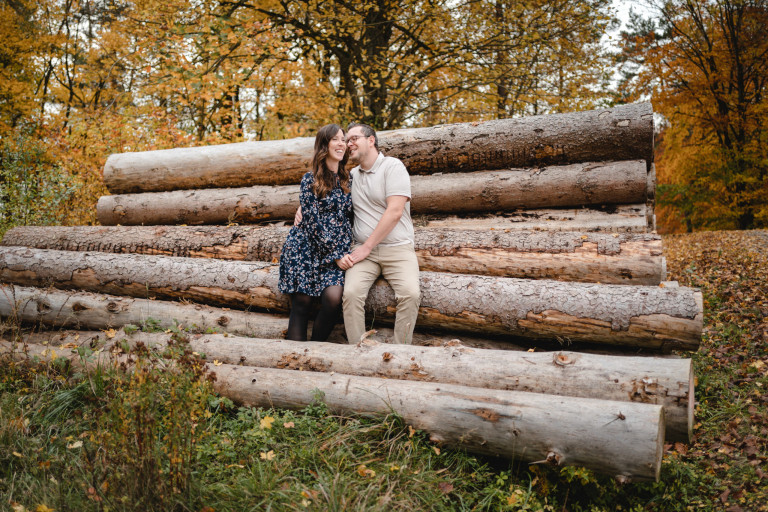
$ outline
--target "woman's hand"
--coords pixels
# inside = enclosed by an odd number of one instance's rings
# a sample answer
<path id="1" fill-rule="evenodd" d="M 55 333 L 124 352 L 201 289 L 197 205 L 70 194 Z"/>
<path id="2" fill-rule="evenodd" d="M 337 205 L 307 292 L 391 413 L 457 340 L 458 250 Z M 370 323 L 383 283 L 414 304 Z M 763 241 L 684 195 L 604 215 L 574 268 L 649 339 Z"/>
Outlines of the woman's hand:
<path id="1" fill-rule="evenodd" d="M 301 206 L 299 206 L 295 214 L 294 221 L 294 225 L 298 225 L 301 223 L 302 219 L 302 215 Z"/>
<path id="2" fill-rule="evenodd" d="M 351 254 L 348 254 L 339 259 L 335 260 L 338 266 L 343 270 L 347 270 L 353 266 L 354 262 L 351 257 Z"/>

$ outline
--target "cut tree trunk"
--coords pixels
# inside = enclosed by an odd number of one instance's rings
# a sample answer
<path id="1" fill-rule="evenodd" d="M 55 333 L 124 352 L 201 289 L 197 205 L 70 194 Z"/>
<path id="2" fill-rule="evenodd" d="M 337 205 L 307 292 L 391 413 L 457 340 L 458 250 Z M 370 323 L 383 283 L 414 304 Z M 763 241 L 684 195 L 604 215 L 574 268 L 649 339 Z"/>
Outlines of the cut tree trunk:
<path id="1" fill-rule="evenodd" d="M 586 163 L 555 167 L 490 171 L 431 176 L 415 176 L 411 178 L 412 213 L 462 213 L 613 204 L 628 204 L 646 201 L 647 187 L 646 165 L 644 161 L 620 161 L 620 162 Z M 299 203 L 299 185 L 286 186 L 259 186 L 244 188 L 183 190 L 137 194 L 101 196 L 97 205 L 98 220 L 103 225 L 115 225 L 220 224 L 230 222 L 251 223 L 287 219 L 292 220 Z M 456 200 L 458 193 L 462 201 Z"/>
<path id="2" fill-rule="evenodd" d="M 617 160 L 644 160 L 651 162 L 653 158 L 653 114 L 650 102 L 599 110 L 437 126 L 429 128 L 414 128 L 379 133 L 379 145 L 384 153 L 402 159 L 411 174 L 428 174 L 567 164 L 594 161 Z M 104 168 L 105 184 L 112 194 L 207 188 L 297 184 L 310 165 L 313 152 L 313 137 L 284 140 L 251 142 L 153 151 L 114 154 L 109 157 Z"/>
<path id="3" fill-rule="evenodd" d="M 422 272 L 420 277 L 421 299 L 418 321 L 420 327 L 537 339 L 592 342 L 662 349 L 697 349 L 703 327 L 703 304 L 700 291 L 694 289 L 580 283 L 427 272 Z M 278 292 L 278 268 L 274 264 L 127 254 L 86 253 L 15 247 L 0 247 L 0 280 L 24 286 L 48 286 L 140 297 L 181 298 L 216 305 L 282 311 L 288 311 L 288 297 Z M 385 280 L 378 280 L 372 288 L 366 306 L 376 319 L 393 319 L 396 301 L 393 292 Z"/>
<path id="4" fill-rule="evenodd" d="M 617 477 L 621 480 L 658 480 L 663 452 L 665 422 L 663 406 L 658 405 L 480 388 L 460 385 L 353 376 L 338 373 L 308 372 L 223 364 L 213 367 L 216 377 L 214 387 L 217 392 L 244 406 L 269 408 L 302 409 L 318 401 L 318 390 L 324 402 L 333 413 L 385 416 L 396 413 L 409 425 L 429 433 L 431 441 L 478 453 L 517 459 L 529 464 L 546 463 L 558 466 L 577 465 Z M 15 347 L 1 344 L 1 350 L 18 358 L 35 357 L 44 361 L 66 358 L 76 365 L 108 364 L 109 354 L 97 353 L 84 363 L 75 349 L 54 349 L 40 345 L 27 345 L 26 354 Z"/>
<path id="5" fill-rule="evenodd" d="M 625 284 L 657 285 L 666 278 L 661 236 L 648 234 L 617 234 L 573 232 L 520 232 L 438 229 L 420 229 L 415 230 L 415 246 L 421 270 L 555 280 Z M 167 255 L 183 257 L 202 257 L 237 260 L 277 262 L 289 228 L 273 226 L 264 227 L 242 226 L 161 226 L 103 227 L 99 226 L 51 227 L 26 226 L 9 229 L 2 241 L 3 246 L 23 246 L 45 249 Z"/>
<path id="6" fill-rule="evenodd" d="M 625 233 L 645 233 L 649 231 L 647 214 L 648 206 L 644 203 L 631 205 L 607 205 L 603 208 L 577 208 L 522 210 L 470 216 L 422 215 L 414 215 L 414 224 L 416 228 L 445 228 L 461 230 L 537 231 L 569 231 Z"/>
<path id="7" fill-rule="evenodd" d="M 194 333 L 209 333 L 214 332 L 260 338 L 283 338 L 287 329 L 288 316 L 256 312 L 248 312 L 215 307 L 158 300 L 132 298 L 78 291 L 69 291 L 54 289 L 42 289 L 0 284 L 0 317 L 10 319 L 12 325 L 26 325 L 106 330 L 133 326 L 164 329 L 179 328 Z M 439 346 L 459 342 L 467 347 L 505 350 L 525 350 L 520 346 L 504 341 L 461 335 L 449 335 L 416 331 L 412 343 L 423 346 Z M 384 343 L 391 342 L 394 336 L 392 329 L 378 328 L 369 334 L 369 339 Z M 343 325 L 338 325 L 327 341 L 333 343 L 347 343 Z M 58 333 L 45 333 L 40 336 L 51 337 Z"/>
<path id="8" fill-rule="evenodd" d="M 561 351 L 555 352 L 534 352 L 473 349 L 458 343 L 443 347 L 381 344 L 369 339 L 356 345 L 249 338 L 212 334 L 188 336 L 189 349 L 224 363 L 261 367 L 345 374 L 393 379 L 449 383 L 476 387 L 662 405 L 665 410 L 667 440 L 690 442 L 694 415 L 694 381 L 691 359 L 605 355 Z M 136 332 L 130 335 L 120 334 L 113 340 L 161 347 L 168 343 L 169 334 Z M 54 347 L 67 344 L 94 347 L 94 337 L 91 332 L 73 336 L 59 336 Z M 23 338 L 28 343 L 52 341 L 48 337 L 37 334 Z M 104 333 L 98 333 L 102 346 L 105 340 Z"/>

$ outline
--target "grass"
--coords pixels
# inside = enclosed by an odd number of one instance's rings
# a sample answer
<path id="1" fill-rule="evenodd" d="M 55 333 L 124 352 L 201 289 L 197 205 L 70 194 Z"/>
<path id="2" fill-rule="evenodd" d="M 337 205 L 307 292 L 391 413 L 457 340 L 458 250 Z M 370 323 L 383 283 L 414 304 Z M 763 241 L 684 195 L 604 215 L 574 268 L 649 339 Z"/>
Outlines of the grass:
<path id="1" fill-rule="evenodd" d="M 35 511 L 177 510 L 181 511 L 314 510 L 542 510 L 563 511 L 726 510 L 730 512 L 768 510 L 767 452 L 768 437 L 768 237 L 765 232 L 716 232 L 664 237 L 670 279 L 703 289 L 706 314 L 702 348 L 692 356 L 697 377 L 695 438 L 692 443 L 666 445 L 661 482 L 621 484 L 581 468 L 551 468 L 471 455 L 432 444 L 426 433 L 413 430 L 398 417 L 372 418 L 333 415 L 320 400 L 300 411 L 241 408 L 212 392 L 198 360 L 186 350 L 180 335 L 173 351 L 161 356 L 144 352 L 131 354 L 144 366 L 143 376 L 129 377 L 117 369 L 103 368 L 83 373 L 61 364 L 48 366 L 8 361 L 0 363 L 0 510 Z"/>

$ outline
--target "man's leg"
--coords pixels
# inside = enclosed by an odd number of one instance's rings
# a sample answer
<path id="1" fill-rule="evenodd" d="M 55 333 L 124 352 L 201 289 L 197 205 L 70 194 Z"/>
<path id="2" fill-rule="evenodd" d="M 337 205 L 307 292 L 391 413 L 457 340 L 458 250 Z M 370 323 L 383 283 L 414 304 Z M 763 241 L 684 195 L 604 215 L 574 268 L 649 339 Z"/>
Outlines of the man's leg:
<path id="1" fill-rule="evenodd" d="M 370 289 L 375 280 L 381 273 L 381 268 L 375 260 L 375 253 L 379 252 L 376 247 L 369 257 L 362 261 L 357 263 L 346 271 L 342 303 L 344 323 L 349 344 L 358 344 L 362 336 L 366 331 L 364 306 Z"/>
<path id="2" fill-rule="evenodd" d="M 412 344 L 413 334 L 418 314 L 420 300 L 419 269 L 416 254 L 412 245 L 408 245 L 380 247 L 379 263 L 382 269 L 382 274 L 394 290 L 397 302 L 397 310 L 394 331 L 394 343 L 405 344 Z"/>

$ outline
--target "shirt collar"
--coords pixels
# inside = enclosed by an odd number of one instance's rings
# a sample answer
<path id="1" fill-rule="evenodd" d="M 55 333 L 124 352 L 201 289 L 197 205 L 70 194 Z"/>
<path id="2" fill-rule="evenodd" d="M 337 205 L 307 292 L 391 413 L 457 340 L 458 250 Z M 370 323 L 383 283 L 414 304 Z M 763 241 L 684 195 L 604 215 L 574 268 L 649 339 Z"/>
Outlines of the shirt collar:
<path id="1" fill-rule="evenodd" d="M 384 157 L 383 153 L 379 152 L 379 153 L 376 160 L 371 168 L 367 170 L 362 168 L 362 166 L 359 166 L 360 171 L 367 173 L 374 174 L 380 166 L 382 163 L 384 159 Z"/>

